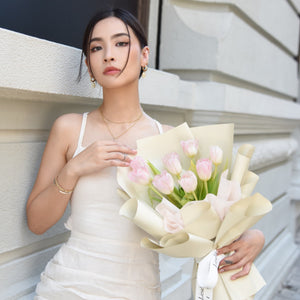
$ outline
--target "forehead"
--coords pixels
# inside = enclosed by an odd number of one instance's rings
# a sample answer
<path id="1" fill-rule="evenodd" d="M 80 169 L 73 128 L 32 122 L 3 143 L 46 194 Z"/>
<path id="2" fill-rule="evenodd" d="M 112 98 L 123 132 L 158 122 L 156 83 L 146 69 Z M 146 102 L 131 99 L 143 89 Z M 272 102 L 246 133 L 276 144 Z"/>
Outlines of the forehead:
<path id="1" fill-rule="evenodd" d="M 114 17 L 110 17 L 100 21 L 95 25 L 93 31 L 91 39 L 92 38 L 98 37 L 103 38 L 109 38 L 114 35 L 118 33 L 126 33 L 127 35 L 127 31 L 126 26 L 123 21 L 118 18 Z M 135 35 L 130 26 L 127 26 L 130 34 L 131 38 L 135 38 Z"/>

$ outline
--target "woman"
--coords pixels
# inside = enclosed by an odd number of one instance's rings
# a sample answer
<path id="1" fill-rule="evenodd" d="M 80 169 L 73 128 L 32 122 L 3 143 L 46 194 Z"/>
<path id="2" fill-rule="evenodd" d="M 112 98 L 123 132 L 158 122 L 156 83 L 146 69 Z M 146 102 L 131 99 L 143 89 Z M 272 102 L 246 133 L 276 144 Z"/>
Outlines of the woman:
<path id="1" fill-rule="evenodd" d="M 28 226 L 35 234 L 42 234 L 52 226 L 62 217 L 69 201 L 71 201 L 72 214 L 66 225 L 72 231 L 69 239 L 48 264 L 41 276 L 41 282 L 37 285 L 36 299 L 150 299 L 160 299 L 160 288 L 158 258 L 156 254 L 139 246 L 139 242 L 144 233 L 129 221 L 119 216 L 118 212 L 122 202 L 116 193 L 116 167 L 128 167 L 130 160 L 129 155 L 136 155 L 136 139 L 160 133 L 169 129 L 166 125 L 162 126 L 143 112 L 139 102 L 138 83 L 140 75 L 146 71 L 148 62 L 149 50 L 143 31 L 135 18 L 124 10 L 117 9 L 97 14 L 90 22 L 84 35 L 83 50 L 92 83 L 98 82 L 103 88 L 103 104 L 97 109 L 85 115 L 71 114 L 63 115 L 55 121 L 47 142 L 36 181 L 27 203 Z M 237 241 L 226 247 L 219 249 L 220 253 L 235 251 L 219 271 L 224 271 L 243 267 L 242 271 L 236 274 L 236 278 L 247 274 L 253 261 L 263 246 L 264 240 L 261 231 L 248 231 Z"/>

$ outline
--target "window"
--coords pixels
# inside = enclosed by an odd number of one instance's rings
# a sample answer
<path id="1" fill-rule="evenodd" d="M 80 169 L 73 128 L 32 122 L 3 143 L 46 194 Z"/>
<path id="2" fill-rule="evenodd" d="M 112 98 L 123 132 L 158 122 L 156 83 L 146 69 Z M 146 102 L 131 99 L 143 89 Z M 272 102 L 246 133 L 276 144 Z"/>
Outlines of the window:
<path id="1" fill-rule="evenodd" d="M 86 25 L 91 17 L 98 11 L 105 9 L 118 7 L 126 9 L 139 18 L 147 33 L 149 8 L 149 0 L 113 0 L 109 1 L 105 0 L 52 0 L 48 1 L 32 0 L 11 0 L 7 1 L 0 1 L 0 27 L 15 31 L 40 38 L 75 47 L 81 48 L 82 39 Z"/>

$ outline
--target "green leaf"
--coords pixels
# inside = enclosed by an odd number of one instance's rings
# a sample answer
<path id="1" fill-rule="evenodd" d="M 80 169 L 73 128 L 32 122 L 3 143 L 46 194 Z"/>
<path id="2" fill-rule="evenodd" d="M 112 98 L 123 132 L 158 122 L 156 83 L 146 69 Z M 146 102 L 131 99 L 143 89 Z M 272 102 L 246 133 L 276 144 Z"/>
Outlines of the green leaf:
<path id="1" fill-rule="evenodd" d="M 147 161 L 147 163 L 154 175 L 158 175 L 162 172 L 154 166 L 150 161 Z"/>
<path id="2" fill-rule="evenodd" d="M 183 198 L 185 194 L 185 193 L 182 187 L 180 185 L 177 189 L 177 187 L 174 187 L 174 190 L 173 190 L 175 194 L 181 198 Z"/>
<path id="3" fill-rule="evenodd" d="M 189 202 L 194 200 L 194 196 L 190 193 L 188 193 L 181 199 L 188 201 Z"/>
<path id="4" fill-rule="evenodd" d="M 198 183 L 196 191 L 196 193 L 198 200 L 202 200 L 204 199 L 202 195 L 202 191 L 204 190 L 203 186 L 203 182 L 198 178 Z"/>
<path id="5" fill-rule="evenodd" d="M 148 189 L 148 196 L 151 202 L 152 208 L 154 205 L 153 201 L 160 202 L 162 201 L 162 198 L 157 195 L 149 186 Z"/>
<path id="6" fill-rule="evenodd" d="M 178 196 L 175 193 L 171 194 L 170 194 L 165 197 L 173 204 L 180 209 L 182 207 L 181 200 L 182 199 L 178 199 Z"/>

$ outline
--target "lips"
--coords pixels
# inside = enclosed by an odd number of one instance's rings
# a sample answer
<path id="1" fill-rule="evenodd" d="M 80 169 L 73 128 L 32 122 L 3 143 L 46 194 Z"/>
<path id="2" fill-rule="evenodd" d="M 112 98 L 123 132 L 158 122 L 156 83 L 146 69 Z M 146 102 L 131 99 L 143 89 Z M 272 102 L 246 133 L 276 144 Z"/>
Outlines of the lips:
<path id="1" fill-rule="evenodd" d="M 103 72 L 104 75 L 112 75 L 116 74 L 120 72 L 120 69 L 110 66 L 110 67 L 105 68 L 105 70 Z"/>

